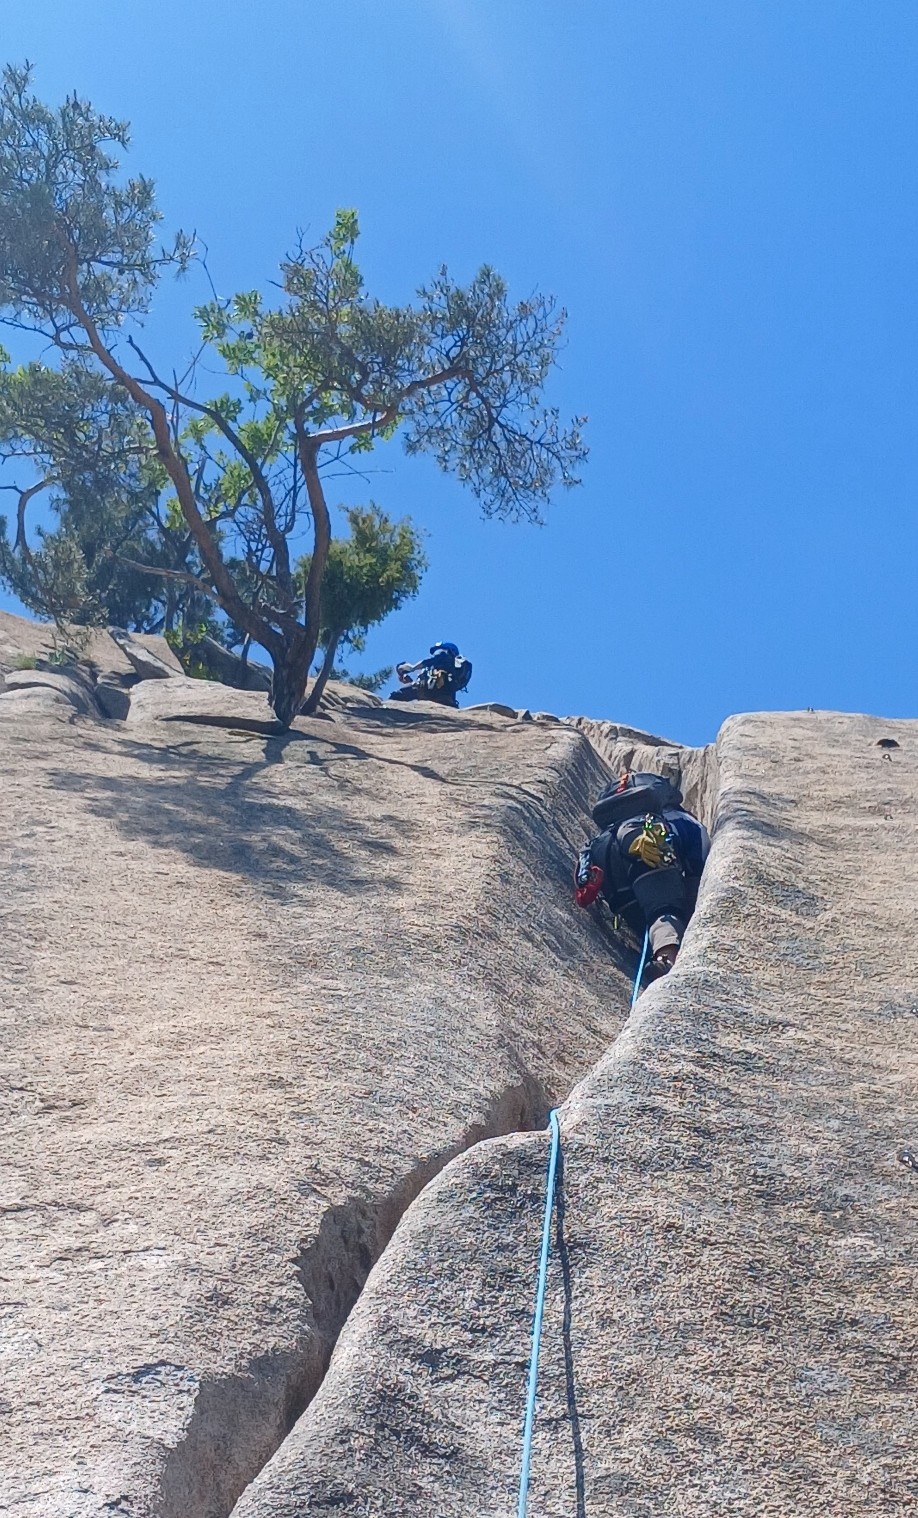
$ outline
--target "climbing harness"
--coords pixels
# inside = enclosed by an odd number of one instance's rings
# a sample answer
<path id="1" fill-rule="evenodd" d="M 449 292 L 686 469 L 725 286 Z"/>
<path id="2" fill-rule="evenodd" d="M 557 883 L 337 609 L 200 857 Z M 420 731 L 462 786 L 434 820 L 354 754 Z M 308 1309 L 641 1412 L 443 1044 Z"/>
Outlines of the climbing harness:
<path id="1" fill-rule="evenodd" d="M 528 1495 L 536 1404 L 539 1359 L 547 1280 L 551 1222 L 555 1205 L 557 1170 L 560 1151 L 560 1131 L 558 1113 L 554 1108 L 549 1115 L 550 1146 L 535 1305 L 523 1437 L 518 1505 L 518 1518 L 527 1518 Z M 649 931 L 644 936 L 642 951 L 632 991 L 631 1008 L 633 1010 L 639 995 L 649 946 Z"/>

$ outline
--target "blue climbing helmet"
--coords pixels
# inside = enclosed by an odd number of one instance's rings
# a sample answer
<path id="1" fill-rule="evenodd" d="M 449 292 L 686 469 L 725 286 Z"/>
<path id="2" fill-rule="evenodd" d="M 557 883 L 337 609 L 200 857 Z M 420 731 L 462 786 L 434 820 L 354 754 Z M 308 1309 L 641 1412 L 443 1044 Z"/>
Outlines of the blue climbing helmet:
<path id="1" fill-rule="evenodd" d="M 431 646 L 430 651 L 432 655 L 440 651 L 448 652 L 454 656 L 459 656 L 459 648 L 455 643 L 447 641 L 440 641 Z"/>

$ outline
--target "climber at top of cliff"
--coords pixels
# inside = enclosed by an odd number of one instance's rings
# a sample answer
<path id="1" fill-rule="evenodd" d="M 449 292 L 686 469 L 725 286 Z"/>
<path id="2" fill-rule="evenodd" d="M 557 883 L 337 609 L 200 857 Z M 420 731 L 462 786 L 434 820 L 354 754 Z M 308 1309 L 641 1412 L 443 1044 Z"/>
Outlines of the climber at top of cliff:
<path id="1" fill-rule="evenodd" d="M 601 830 L 581 852 L 575 876 L 577 903 L 586 908 L 601 895 L 614 915 L 623 917 L 640 938 L 647 930 L 653 966 L 660 973 L 666 973 L 675 962 L 688 923 L 695 906 L 701 876 L 711 843 L 706 828 L 684 807 L 681 792 L 666 777 L 648 772 L 626 772 L 603 789 L 591 814 Z"/>
<path id="2" fill-rule="evenodd" d="M 396 672 L 401 683 L 400 688 L 391 693 L 389 699 L 402 701 L 425 700 L 453 707 L 458 707 L 457 694 L 468 686 L 472 672 L 471 662 L 463 656 L 455 642 L 441 641 L 431 646 L 430 655 L 413 664 L 402 663 L 397 666 Z M 412 682 L 411 675 L 418 671 L 418 678 Z"/>

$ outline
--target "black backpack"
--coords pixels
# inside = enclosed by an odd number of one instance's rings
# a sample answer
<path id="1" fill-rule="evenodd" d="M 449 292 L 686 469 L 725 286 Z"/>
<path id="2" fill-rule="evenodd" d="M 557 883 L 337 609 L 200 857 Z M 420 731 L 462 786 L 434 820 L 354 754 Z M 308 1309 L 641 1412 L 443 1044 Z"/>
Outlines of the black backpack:
<path id="1" fill-rule="evenodd" d="M 450 676 L 453 693 L 457 693 L 466 689 L 470 682 L 472 674 L 472 664 L 465 656 L 457 655 L 454 661 L 454 670 Z"/>
<path id="2" fill-rule="evenodd" d="M 604 788 L 592 810 L 593 820 L 601 830 L 617 826 L 628 819 L 647 814 L 659 814 L 665 809 L 681 807 L 683 800 L 682 794 L 674 784 L 664 776 L 648 772 L 627 773 L 618 780 L 611 782 Z"/>

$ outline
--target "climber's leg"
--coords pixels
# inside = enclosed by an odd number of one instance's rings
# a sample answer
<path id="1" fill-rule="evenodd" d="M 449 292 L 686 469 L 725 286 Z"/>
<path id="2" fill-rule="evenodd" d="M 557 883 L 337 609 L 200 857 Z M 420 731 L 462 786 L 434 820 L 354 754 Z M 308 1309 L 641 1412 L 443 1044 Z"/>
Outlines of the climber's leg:
<path id="1" fill-rule="evenodd" d="M 649 927 L 650 946 L 654 963 L 662 971 L 668 971 L 675 962 L 686 927 L 685 921 L 675 913 L 663 912 L 652 921 Z"/>

